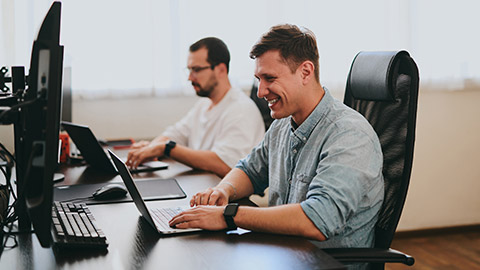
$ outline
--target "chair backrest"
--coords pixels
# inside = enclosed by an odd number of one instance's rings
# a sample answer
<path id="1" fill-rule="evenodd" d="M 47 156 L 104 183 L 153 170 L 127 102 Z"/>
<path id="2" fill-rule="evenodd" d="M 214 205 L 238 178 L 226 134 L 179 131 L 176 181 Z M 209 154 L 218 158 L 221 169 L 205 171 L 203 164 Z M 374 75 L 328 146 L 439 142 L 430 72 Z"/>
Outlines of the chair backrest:
<path id="1" fill-rule="evenodd" d="M 267 101 L 264 99 L 259 99 L 257 95 L 258 87 L 256 83 L 254 83 L 251 90 L 250 94 L 250 98 L 254 101 L 258 108 L 262 116 L 264 123 L 265 127 L 265 131 L 267 131 L 271 124 L 274 120 L 271 116 Z"/>
<path id="2" fill-rule="evenodd" d="M 406 50 L 397 52 L 361 52 L 357 54 L 353 62 L 348 76 L 344 100 L 345 104 L 359 112 L 370 122 L 379 137 L 384 157 L 383 172 L 385 183 L 385 195 L 375 231 L 375 248 L 389 248 L 399 221 L 405 200 L 409 184 L 413 160 L 416 120 L 419 77 L 416 64 Z"/>

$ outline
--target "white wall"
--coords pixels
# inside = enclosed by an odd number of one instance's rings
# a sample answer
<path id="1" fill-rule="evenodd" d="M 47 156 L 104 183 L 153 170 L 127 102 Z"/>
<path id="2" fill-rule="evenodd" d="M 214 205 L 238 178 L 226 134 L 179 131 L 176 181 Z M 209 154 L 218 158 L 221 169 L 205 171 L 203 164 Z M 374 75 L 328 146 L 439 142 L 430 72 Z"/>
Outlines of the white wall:
<path id="1" fill-rule="evenodd" d="M 99 138 L 107 139 L 129 137 L 136 139 L 147 139 L 152 138 L 158 135 L 168 126 L 174 123 L 187 113 L 197 99 L 195 96 L 181 97 L 147 97 L 129 98 L 88 100 L 75 100 L 72 109 L 72 117 L 73 122 L 90 126 L 95 135 Z"/>
<path id="2" fill-rule="evenodd" d="M 404 211 L 399 224 L 399 230 L 409 230 L 450 226 L 480 224 L 480 159 L 478 155 L 480 148 L 480 105 L 480 88 L 470 90 L 445 92 L 441 91 L 420 91 L 417 124 L 417 133 L 415 149 L 414 163 L 409 191 Z"/>
<path id="3" fill-rule="evenodd" d="M 429 91 L 421 88 L 419 98 L 415 155 L 411 183 L 405 207 L 398 229 L 402 231 L 462 225 L 480 224 L 480 159 L 478 155 L 480 148 L 480 122 L 478 118 L 480 114 L 480 88 L 460 91 Z M 75 100 L 73 110 L 73 122 L 89 125 L 99 138 L 119 138 L 123 137 L 148 138 L 156 136 L 168 125 L 179 119 L 192 105 L 197 97 L 144 98 L 99 100 Z M 10 142 L 12 137 L 11 127 L 0 126 L 0 142 Z M 333 93 L 336 97 L 341 99 L 343 93 Z"/>

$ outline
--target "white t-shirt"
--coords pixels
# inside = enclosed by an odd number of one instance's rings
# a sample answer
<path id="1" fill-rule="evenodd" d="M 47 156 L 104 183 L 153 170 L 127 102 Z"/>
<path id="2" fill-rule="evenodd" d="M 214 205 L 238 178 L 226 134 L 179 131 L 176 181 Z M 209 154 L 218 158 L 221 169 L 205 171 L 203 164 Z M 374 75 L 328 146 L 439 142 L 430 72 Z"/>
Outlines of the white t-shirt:
<path id="1" fill-rule="evenodd" d="M 209 150 L 215 152 L 229 167 L 234 168 L 236 164 L 240 159 L 245 157 L 263 138 L 265 131 L 264 124 L 260 112 L 254 102 L 244 93 L 237 89 L 231 88 L 219 103 L 209 110 L 212 101 L 208 98 L 201 98 L 192 108 L 187 115 L 174 125 L 167 128 L 162 135 L 167 137 L 181 145 L 183 145 L 195 150 Z"/>

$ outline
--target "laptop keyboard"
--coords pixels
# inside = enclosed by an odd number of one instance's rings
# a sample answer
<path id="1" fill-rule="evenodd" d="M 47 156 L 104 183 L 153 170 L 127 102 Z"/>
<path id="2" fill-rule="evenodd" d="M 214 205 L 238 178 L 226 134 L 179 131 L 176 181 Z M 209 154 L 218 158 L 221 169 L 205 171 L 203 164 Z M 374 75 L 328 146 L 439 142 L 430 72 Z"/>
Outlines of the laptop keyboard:
<path id="1" fill-rule="evenodd" d="M 150 210 L 154 219 L 159 230 L 165 232 L 170 232 L 178 230 L 169 226 L 169 221 L 176 215 L 182 212 L 185 209 L 183 209 L 179 207 L 174 207 L 172 208 L 151 208 Z"/>
<path id="2" fill-rule="evenodd" d="M 54 245 L 58 247 L 67 248 L 98 248 L 105 249 L 109 246 L 107 240 L 103 232 L 96 224 L 95 219 L 89 209 L 85 204 L 66 202 L 61 202 L 55 201 L 52 208 L 52 220 L 53 224 L 52 229 L 52 234 Z"/>

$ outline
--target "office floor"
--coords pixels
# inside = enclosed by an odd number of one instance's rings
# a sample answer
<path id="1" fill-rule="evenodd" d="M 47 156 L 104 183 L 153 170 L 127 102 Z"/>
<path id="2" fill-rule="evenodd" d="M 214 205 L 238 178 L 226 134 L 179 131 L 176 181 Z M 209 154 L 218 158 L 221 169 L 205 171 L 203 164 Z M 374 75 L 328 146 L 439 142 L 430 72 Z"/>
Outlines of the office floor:
<path id="1" fill-rule="evenodd" d="M 394 239 L 392 243 L 392 248 L 399 250 L 408 254 L 415 258 L 415 264 L 411 267 L 399 264 L 386 264 L 386 270 L 413 270 L 417 269 L 424 270 L 441 270 L 472 269 L 480 269 L 480 229 L 477 230 L 453 232 L 423 236 L 407 236 Z"/>

